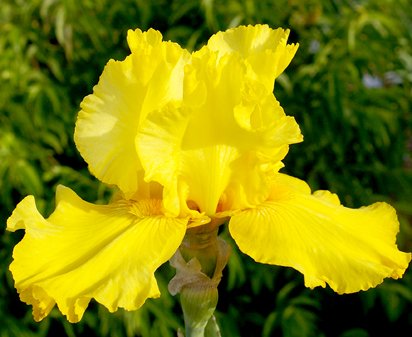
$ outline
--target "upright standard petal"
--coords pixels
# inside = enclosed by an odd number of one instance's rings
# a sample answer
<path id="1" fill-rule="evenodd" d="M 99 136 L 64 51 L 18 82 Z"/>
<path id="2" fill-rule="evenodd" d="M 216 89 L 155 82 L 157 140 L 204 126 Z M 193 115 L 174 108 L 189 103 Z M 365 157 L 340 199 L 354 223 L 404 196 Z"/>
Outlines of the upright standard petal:
<path id="1" fill-rule="evenodd" d="M 289 30 L 285 30 L 281 28 L 275 30 L 266 25 L 250 25 L 236 27 L 223 32 L 218 32 L 209 39 L 208 46 L 211 50 L 218 51 L 220 56 L 230 53 L 236 53 L 242 56 L 247 62 L 249 69 L 248 75 L 255 80 L 262 82 L 268 90 L 272 91 L 275 79 L 282 73 L 289 64 L 297 51 L 298 44 L 287 44 L 287 40 L 289 35 Z"/>
<path id="2" fill-rule="evenodd" d="M 327 191 L 319 191 L 311 194 L 310 189 L 305 182 L 279 173 L 274 181 L 271 194 L 267 201 L 258 207 L 246 210 L 232 217 L 229 224 L 230 232 L 241 250 L 259 262 L 292 267 L 304 274 L 305 285 L 311 288 L 318 286 L 325 287 L 327 282 L 335 292 L 342 293 L 350 293 L 368 289 L 379 284 L 387 277 L 398 278 L 402 276 L 411 259 L 411 254 L 399 251 L 395 243 L 399 225 L 394 208 L 385 203 L 376 203 L 370 206 L 357 209 L 346 208 L 341 205 L 337 196 Z"/>
<path id="3" fill-rule="evenodd" d="M 91 172 L 103 182 L 116 185 L 129 197 L 137 190 L 143 174 L 141 165 L 135 147 L 135 138 L 140 124 L 149 112 L 157 109 L 171 101 L 181 100 L 183 85 L 183 68 L 190 58 L 190 54 L 177 44 L 163 41 L 160 33 L 151 29 L 145 33 L 138 30 L 128 32 L 128 42 L 132 52 L 124 61 L 118 61 L 110 60 L 103 71 L 98 84 L 94 88 L 94 92 L 83 100 L 76 124 L 75 135 L 76 146 L 87 163 Z"/>
<path id="4" fill-rule="evenodd" d="M 119 307 L 129 310 L 137 309 L 149 298 L 158 297 L 160 293 L 154 275 L 155 270 L 175 253 L 183 238 L 188 220 L 164 217 L 161 213 L 161 201 L 154 199 L 135 201 L 120 200 L 108 205 L 96 205 L 85 202 L 68 188 L 59 186 L 56 195 L 57 208 L 47 220 L 37 211 L 33 196 L 28 196 L 20 202 L 7 222 L 9 230 L 25 229 L 25 236 L 15 248 L 13 254 L 14 260 L 10 266 L 21 300 L 32 305 L 34 318 L 38 321 L 46 317 L 56 303 L 61 312 L 72 322 L 79 321 L 92 298 L 105 306 L 112 312 Z"/>
<path id="5" fill-rule="evenodd" d="M 242 199 L 241 205 L 258 203 L 266 197 L 266 175 L 273 167 L 277 167 L 288 151 L 288 145 L 302 140 L 299 128 L 294 119 L 285 115 L 281 107 L 272 94 L 263 89 L 261 84 L 247 78 L 247 67 L 244 60 L 237 54 L 229 54 L 221 57 L 215 52 L 205 47 L 192 56 L 192 61 L 185 69 L 183 102 L 182 106 L 175 106 L 171 104 L 166 108 L 149 114 L 139 130 L 137 145 L 142 163 L 146 173 L 145 180 L 156 180 L 165 187 L 165 206 L 173 207 L 172 214 L 180 211 L 175 201 L 189 201 L 202 212 L 211 215 L 216 213 L 219 203 L 224 199 L 229 208 L 237 206 Z M 241 191 L 241 196 L 236 193 L 229 193 L 227 189 Z M 229 200 L 236 197 L 238 201 Z"/>

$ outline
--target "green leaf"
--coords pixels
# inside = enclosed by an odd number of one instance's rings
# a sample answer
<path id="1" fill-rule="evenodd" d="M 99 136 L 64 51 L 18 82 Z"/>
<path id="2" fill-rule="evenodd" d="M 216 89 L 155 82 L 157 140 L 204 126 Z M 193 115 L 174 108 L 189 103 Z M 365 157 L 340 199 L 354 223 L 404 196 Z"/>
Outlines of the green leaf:
<path id="1" fill-rule="evenodd" d="M 338 336 L 341 337 L 368 337 L 370 336 L 368 332 L 366 330 L 359 328 L 354 328 L 349 330 L 348 330 Z"/>

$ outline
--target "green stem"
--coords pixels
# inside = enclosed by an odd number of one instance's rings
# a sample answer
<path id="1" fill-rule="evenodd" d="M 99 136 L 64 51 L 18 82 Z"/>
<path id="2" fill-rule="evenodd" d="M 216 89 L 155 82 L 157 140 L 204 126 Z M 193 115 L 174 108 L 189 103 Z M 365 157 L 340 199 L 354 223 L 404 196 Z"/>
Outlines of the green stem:
<path id="1" fill-rule="evenodd" d="M 219 225 L 223 223 L 225 219 L 215 219 L 206 225 L 188 229 L 182 244 L 179 249 L 170 261 L 171 265 L 176 268 L 176 274 L 169 284 L 169 290 L 172 295 L 179 294 L 184 317 L 186 337 L 220 337 L 220 332 L 215 319 L 213 316 L 218 300 L 218 292 L 217 287 L 221 278 L 223 270 L 228 260 L 229 254 L 229 246 L 217 235 Z"/>
<path id="2" fill-rule="evenodd" d="M 215 316 L 213 315 L 209 320 L 207 326 L 206 324 L 205 333 L 205 337 L 221 337 L 220 329 L 217 323 Z"/>

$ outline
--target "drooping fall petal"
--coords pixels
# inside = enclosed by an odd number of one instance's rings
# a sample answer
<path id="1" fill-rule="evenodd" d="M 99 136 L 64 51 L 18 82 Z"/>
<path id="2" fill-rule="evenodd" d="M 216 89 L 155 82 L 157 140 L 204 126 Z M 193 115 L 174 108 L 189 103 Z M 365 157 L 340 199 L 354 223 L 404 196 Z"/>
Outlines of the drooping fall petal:
<path id="1" fill-rule="evenodd" d="M 13 254 L 14 260 L 10 266 L 21 300 L 32 305 L 34 318 L 38 321 L 46 317 L 56 303 L 61 312 L 72 322 L 79 321 L 92 298 L 105 306 L 112 312 L 120 307 L 130 311 L 139 308 L 147 298 L 158 297 L 160 293 L 154 275 L 155 270 L 172 256 L 182 241 L 186 228 L 187 220 L 166 217 L 161 214 L 161 201 L 154 199 L 135 201 L 120 200 L 108 205 L 95 205 L 84 201 L 68 188 L 59 185 L 56 195 L 56 209 L 47 220 L 37 210 L 33 196 L 28 196 L 20 202 L 8 221 L 8 230 L 25 229 L 25 236 L 15 248 Z"/>
<path id="2" fill-rule="evenodd" d="M 346 208 L 341 205 L 337 196 L 327 191 L 319 191 L 311 194 L 310 189 L 305 182 L 279 173 L 273 183 L 271 194 L 267 201 L 258 207 L 246 210 L 232 217 L 229 226 L 230 232 L 241 250 L 259 262 L 292 267 L 304 274 L 305 285 L 311 288 L 328 284 L 338 293 L 350 293 L 368 289 L 379 284 L 387 277 L 398 278 L 402 276 L 411 258 L 411 254 L 399 251 L 395 242 L 399 226 L 395 211 L 391 206 L 385 203 L 376 203 L 370 206 L 353 209 Z"/>
<path id="3" fill-rule="evenodd" d="M 139 183 L 142 179 L 142 168 L 135 147 L 135 137 L 140 124 L 149 112 L 157 109 L 171 101 L 180 100 L 182 96 L 183 84 L 183 68 L 190 58 L 189 53 L 177 44 L 170 42 L 163 42 L 161 33 L 152 29 L 146 32 L 138 30 L 128 32 L 128 43 L 132 52 L 124 61 L 109 60 L 92 94 L 86 97 L 81 104 L 81 109 L 76 123 L 75 136 L 76 145 L 94 175 L 103 182 L 116 185 L 129 197 L 137 191 Z"/>

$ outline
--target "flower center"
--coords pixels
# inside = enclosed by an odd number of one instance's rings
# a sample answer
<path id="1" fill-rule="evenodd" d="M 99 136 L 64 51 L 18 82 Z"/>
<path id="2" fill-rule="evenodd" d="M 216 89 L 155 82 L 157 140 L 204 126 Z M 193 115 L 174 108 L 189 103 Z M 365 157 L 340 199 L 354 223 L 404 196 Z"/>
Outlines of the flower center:
<path id="1" fill-rule="evenodd" d="M 133 200 L 129 200 L 127 201 L 129 212 L 139 218 L 144 218 L 142 217 L 161 215 L 163 214 L 162 209 L 162 200 L 158 199 L 144 199 L 137 201 Z"/>

